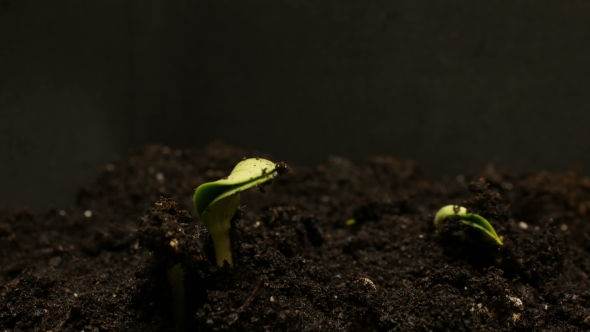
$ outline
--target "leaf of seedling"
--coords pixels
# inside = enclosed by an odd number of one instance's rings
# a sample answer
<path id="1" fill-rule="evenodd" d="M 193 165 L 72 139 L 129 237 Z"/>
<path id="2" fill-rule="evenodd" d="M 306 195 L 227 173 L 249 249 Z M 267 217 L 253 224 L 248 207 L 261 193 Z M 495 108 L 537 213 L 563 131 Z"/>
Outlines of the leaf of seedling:
<path id="1" fill-rule="evenodd" d="M 499 245 L 503 245 L 501 238 L 497 234 L 492 225 L 484 218 L 479 215 L 475 214 L 467 213 L 467 210 L 463 207 L 458 206 L 454 205 L 447 205 L 439 210 L 436 214 L 434 222 L 436 229 L 440 228 L 444 219 L 456 215 L 459 217 L 461 222 L 465 224 L 473 227 L 478 229 L 491 238 L 496 241 Z"/>
<path id="2" fill-rule="evenodd" d="M 198 216 L 202 219 L 204 213 L 207 208 L 222 199 L 268 181 L 276 176 L 276 164 L 268 160 L 257 158 L 251 158 L 239 162 L 234 168 L 229 176 L 220 180 L 203 184 L 197 188 L 194 197 L 194 203 Z"/>
<path id="3" fill-rule="evenodd" d="M 203 184 L 196 189 L 193 199 L 193 202 L 198 215 L 211 234 L 215 248 L 217 263 L 219 266 L 223 266 L 225 260 L 233 267 L 229 230 L 231 226 L 231 220 L 237 210 L 240 200 L 240 192 L 269 181 L 277 175 L 277 167 L 275 163 L 264 159 L 256 158 L 253 158 L 244 160 L 237 164 L 229 176 L 220 180 Z"/>

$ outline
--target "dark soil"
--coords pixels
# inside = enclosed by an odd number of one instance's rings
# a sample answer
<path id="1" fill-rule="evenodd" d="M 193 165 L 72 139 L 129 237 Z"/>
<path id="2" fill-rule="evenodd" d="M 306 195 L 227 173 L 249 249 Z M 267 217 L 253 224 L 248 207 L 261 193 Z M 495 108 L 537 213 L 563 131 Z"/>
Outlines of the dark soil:
<path id="1" fill-rule="evenodd" d="M 243 208 L 234 222 L 233 238 L 235 267 L 216 267 L 207 230 L 196 220 L 191 197 L 197 185 L 226 176 L 238 161 L 254 154 L 217 143 L 203 151 L 175 150 L 152 145 L 123 159 L 112 160 L 93 182 L 79 190 L 77 206 L 38 215 L 25 211 L 5 211 L 0 214 L 0 331 L 175 331 L 168 271 L 176 262 L 184 265 L 186 329 L 204 331 L 586 331 L 590 329 L 590 180 L 575 174 L 505 174 L 490 166 L 470 179 L 429 180 L 412 161 L 383 157 L 375 158 L 360 166 L 340 157 L 330 157 L 325 165 L 309 168 L 290 165 L 290 171 L 261 192 L 253 189 L 242 195 Z M 461 204 L 489 219 L 506 244 L 500 247 L 477 231 L 452 219 L 439 231 L 435 231 L 432 219 L 438 208 L 448 204 Z M 349 219 L 356 219 L 355 225 L 346 226 Z"/>

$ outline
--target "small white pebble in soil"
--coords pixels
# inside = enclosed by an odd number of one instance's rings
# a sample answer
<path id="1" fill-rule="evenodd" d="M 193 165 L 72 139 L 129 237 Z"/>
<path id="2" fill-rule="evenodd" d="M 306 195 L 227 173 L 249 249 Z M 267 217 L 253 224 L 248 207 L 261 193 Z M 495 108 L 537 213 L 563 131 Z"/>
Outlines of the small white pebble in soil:
<path id="1" fill-rule="evenodd" d="M 334 298 L 337 299 L 338 298 L 335 294 Z"/>
<path id="2" fill-rule="evenodd" d="M 164 181 L 164 174 L 160 172 L 159 171 L 156 175 L 156 179 L 161 182 Z"/>
<path id="3" fill-rule="evenodd" d="M 78 294 L 76 293 L 73 294 L 74 297 L 78 297 Z"/>
<path id="4" fill-rule="evenodd" d="M 275 300 L 274 296 L 271 296 L 270 298 L 270 302 L 275 302 Z"/>
<path id="5" fill-rule="evenodd" d="M 118 295 L 114 294 L 112 296 L 113 298 L 117 298 L 115 297 Z"/>
<path id="6" fill-rule="evenodd" d="M 360 278 L 360 279 L 363 284 L 364 285 L 368 285 L 372 287 L 372 288 L 376 290 L 377 289 L 375 285 L 372 280 L 371 280 L 368 278 Z"/>
<path id="7" fill-rule="evenodd" d="M 544 306 L 545 311 L 546 310 L 548 309 L 548 305 L 546 303 Z"/>
<path id="8" fill-rule="evenodd" d="M 107 164 L 105 167 L 107 171 L 111 172 L 114 171 L 115 167 L 113 164 Z"/>
<path id="9" fill-rule="evenodd" d="M 464 175 L 457 175 L 456 180 L 458 182 L 464 182 L 465 180 L 465 179 Z"/>
<path id="10" fill-rule="evenodd" d="M 256 221 L 254 225 L 255 228 L 257 228 L 261 226 L 261 222 L 260 221 Z"/>
<path id="11" fill-rule="evenodd" d="M 421 239 L 424 237 L 421 233 L 419 236 L 420 240 Z"/>
<path id="12" fill-rule="evenodd" d="M 566 231 L 568 230 L 568 226 L 566 224 L 562 224 L 560 227 L 560 228 L 562 231 Z"/>
<path id="13" fill-rule="evenodd" d="M 169 154 L 171 150 L 169 147 L 165 146 L 162 148 L 162 152 L 165 154 Z"/>
<path id="14" fill-rule="evenodd" d="M 516 297 L 510 296 L 508 297 L 511 302 L 513 302 L 513 305 L 516 307 L 522 307 L 523 305 L 523 304 L 522 300 Z"/>
<path id="15" fill-rule="evenodd" d="M 519 227 L 522 229 L 528 229 L 528 224 L 526 222 L 522 221 L 520 222 L 519 223 Z"/>
<path id="16" fill-rule="evenodd" d="M 87 210 L 84 212 L 84 216 L 88 218 L 92 217 L 93 213 L 91 212 L 93 211 Z"/>
<path id="17" fill-rule="evenodd" d="M 66 211 L 64 210 L 60 210 L 59 213 L 60 216 L 65 216 L 66 215 Z"/>

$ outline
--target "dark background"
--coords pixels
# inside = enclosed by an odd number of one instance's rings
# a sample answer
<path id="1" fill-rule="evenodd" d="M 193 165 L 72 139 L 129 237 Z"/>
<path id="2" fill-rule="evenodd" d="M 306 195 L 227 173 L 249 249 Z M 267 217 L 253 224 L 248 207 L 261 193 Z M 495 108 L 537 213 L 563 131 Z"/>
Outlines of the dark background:
<path id="1" fill-rule="evenodd" d="M 276 158 L 303 164 L 321 163 L 329 153 L 360 161 L 373 154 L 413 157 L 433 176 L 452 175 L 476 170 L 490 162 L 511 171 L 590 169 L 590 1 L 489 1 L 385 0 L 381 1 L 323 0 L 202 1 L 194 0 L 114 0 L 90 1 L 68 0 L 0 0 L 0 184 L 0 207 L 27 206 L 37 209 L 72 204 L 77 186 L 92 178 L 111 156 L 153 141 L 176 147 L 202 147 L 214 139 L 273 154 Z"/>

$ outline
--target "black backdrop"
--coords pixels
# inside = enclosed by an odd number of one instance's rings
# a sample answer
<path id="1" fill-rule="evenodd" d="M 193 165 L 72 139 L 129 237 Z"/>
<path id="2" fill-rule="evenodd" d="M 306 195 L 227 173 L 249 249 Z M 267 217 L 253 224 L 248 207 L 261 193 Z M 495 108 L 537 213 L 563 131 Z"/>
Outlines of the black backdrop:
<path id="1" fill-rule="evenodd" d="M 161 142 L 172 147 L 201 147 L 214 139 L 270 153 L 278 158 L 302 164 L 321 163 L 329 153 L 359 160 L 375 154 L 412 157 L 434 176 L 451 175 L 473 171 L 492 161 L 501 168 L 515 171 L 589 169 L 590 163 L 590 1 L 372 0 L 251 0 L 124 0 L 83 1 L 73 0 L 0 0 L 0 184 L 0 207 L 27 206 L 37 209 L 71 204 L 77 186 L 91 178 L 111 156 L 150 142 Z"/>

